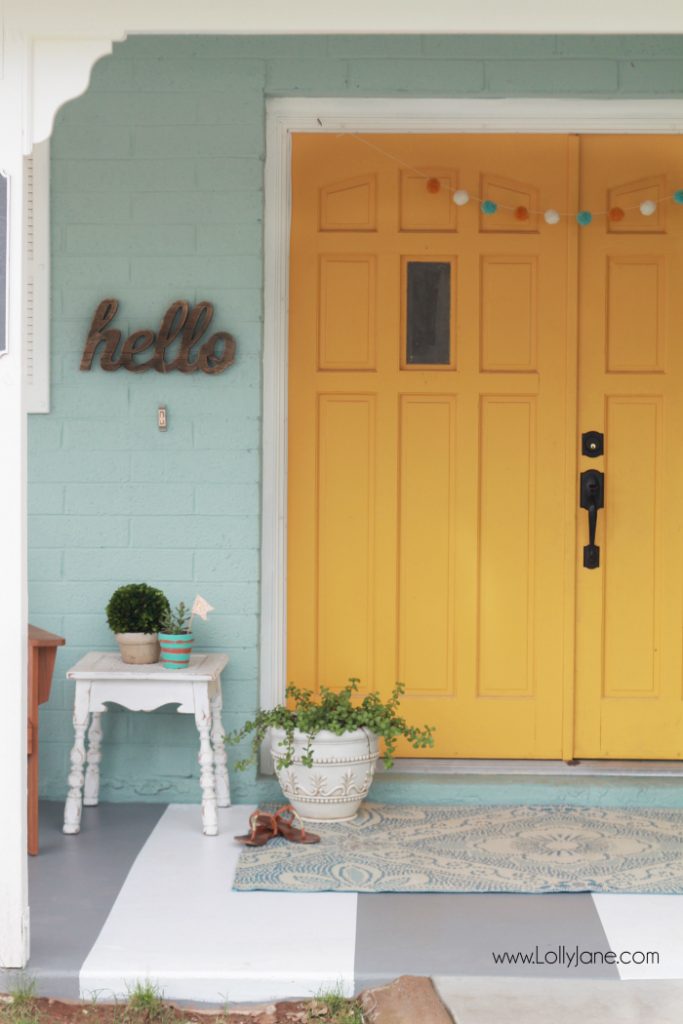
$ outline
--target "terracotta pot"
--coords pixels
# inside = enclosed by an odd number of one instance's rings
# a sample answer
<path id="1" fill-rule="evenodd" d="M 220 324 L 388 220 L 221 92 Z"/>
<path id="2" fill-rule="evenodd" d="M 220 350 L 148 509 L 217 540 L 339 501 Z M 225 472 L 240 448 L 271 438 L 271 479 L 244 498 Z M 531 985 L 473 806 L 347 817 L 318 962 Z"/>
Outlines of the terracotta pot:
<path id="1" fill-rule="evenodd" d="M 315 735 L 313 742 L 313 766 L 309 768 L 302 763 L 302 756 L 308 744 L 308 736 L 296 729 L 294 735 L 294 760 L 291 766 L 278 769 L 277 760 L 283 756 L 286 746 L 286 734 L 283 729 L 271 728 L 271 750 L 278 779 L 284 795 L 302 818 L 311 821 L 349 820 L 355 817 L 362 801 L 367 795 L 373 779 L 379 752 L 378 737 L 367 728 L 337 735 L 328 731 L 321 731 Z"/>
<path id="2" fill-rule="evenodd" d="M 160 651 L 158 633 L 121 633 L 115 635 L 123 662 L 127 664 L 150 664 L 158 662 Z"/>

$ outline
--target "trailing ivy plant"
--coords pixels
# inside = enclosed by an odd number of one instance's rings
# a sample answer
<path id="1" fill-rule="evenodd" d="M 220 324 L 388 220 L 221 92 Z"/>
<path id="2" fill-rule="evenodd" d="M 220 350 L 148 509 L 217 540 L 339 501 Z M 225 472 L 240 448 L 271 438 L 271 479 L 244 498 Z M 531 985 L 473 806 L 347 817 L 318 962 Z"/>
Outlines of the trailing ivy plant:
<path id="1" fill-rule="evenodd" d="M 307 735 L 307 744 L 302 757 L 303 765 L 313 767 L 313 743 L 316 733 L 326 730 L 338 735 L 365 728 L 384 740 L 383 760 L 386 768 L 392 768 L 397 740 L 403 736 L 415 750 L 433 746 L 433 726 L 416 727 L 408 725 L 405 719 L 399 715 L 399 703 L 405 691 L 405 684 L 397 682 L 388 701 L 383 702 L 376 691 L 369 692 L 359 703 L 352 701 L 359 688 L 359 679 L 351 678 L 346 686 L 337 692 L 321 685 L 319 697 L 311 691 L 291 684 L 287 687 L 286 694 L 293 706 L 279 705 L 271 709 L 262 709 L 238 731 L 228 735 L 227 742 L 235 745 L 249 736 L 252 750 L 251 756 L 236 763 L 235 768 L 240 771 L 257 761 L 261 745 L 271 727 L 285 730 L 284 754 L 277 762 L 278 769 L 291 766 L 294 758 L 294 732 L 297 730 Z"/>
<path id="2" fill-rule="evenodd" d="M 165 615 L 169 610 L 169 603 L 164 593 L 160 590 L 143 583 L 134 583 L 119 587 L 112 595 L 106 607 L 107 623 L 115 634 L 126 633 L 138 633 L 153 634 L 158 632 Z"/>

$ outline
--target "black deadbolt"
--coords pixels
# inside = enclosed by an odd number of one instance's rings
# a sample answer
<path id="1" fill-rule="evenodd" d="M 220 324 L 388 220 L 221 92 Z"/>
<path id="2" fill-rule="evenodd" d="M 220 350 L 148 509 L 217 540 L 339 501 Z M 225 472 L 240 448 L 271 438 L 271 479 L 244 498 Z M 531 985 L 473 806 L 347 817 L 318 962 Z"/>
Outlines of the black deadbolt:
<path id="1" fill-rule="evenodd" d="M 590 458 L 598 457 L 604 455 L 604 435 L 597 431 L 589 431 L 582 434 L 582 454 Z"/>

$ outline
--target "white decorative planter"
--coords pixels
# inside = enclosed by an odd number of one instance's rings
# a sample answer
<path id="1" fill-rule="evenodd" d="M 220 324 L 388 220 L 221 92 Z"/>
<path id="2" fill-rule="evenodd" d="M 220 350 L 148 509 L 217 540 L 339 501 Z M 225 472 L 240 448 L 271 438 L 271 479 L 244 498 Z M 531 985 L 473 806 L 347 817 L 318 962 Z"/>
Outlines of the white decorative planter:
<path id="1" fill-rule="evenodd" d="M 271 732 L 271 750 L 279 783 L 285 796 L 302 818 L 311 821 L 340 821 L 354 818 L 372 783 L 379 751 L 378 737 L 366 728 L 337 735 L 326 730 L 315 734 L 313 745 L 313 766 L 309 768 L 302 763 L 302 755 L 308 744 L 308 735 L 297 730 L 294 734 L 294 761 L 291 766 L 278 769 L 277 762 L 284 755 L 286 744 L 285 730 L 273 728 Z"/>
<path id="2" fill-rule="evenodd" d="M 138 665 L 155 663 L 159 661 L 160 653 L 160 647 L 157 633 L 150 634 L 142 633 L 123 633 L 115 635 L 123 663 Z"/>

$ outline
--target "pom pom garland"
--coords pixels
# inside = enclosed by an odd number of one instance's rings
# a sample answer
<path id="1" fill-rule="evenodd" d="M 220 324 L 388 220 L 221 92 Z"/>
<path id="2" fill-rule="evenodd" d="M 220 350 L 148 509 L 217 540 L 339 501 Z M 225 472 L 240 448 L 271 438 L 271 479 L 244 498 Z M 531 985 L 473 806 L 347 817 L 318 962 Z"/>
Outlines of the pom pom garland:
<path id="1" fill-rule="evenodd" d="M 533 211 L 522 205 L 513 208 L 504 206 L 503 210 L 510 210 L 515 219 L 521 221 L 528 221 L 532 213 L 542 213 L 544 221 L 549 225 L 557 225 L 563 217 L 572 215 L 562 214 L 553 208 L 549 208 L 544 211 Z M 623 220 L 627 211 L 621 207 L 615 206 L 606 211 L 600 211 L 597 215 L 589 210 L 581 210 L 575 216 L 577 223 L 582 226 L 586 226 L 590 224 L 595 216 L 606 216 L 609 221 L 618 222 Z M 637 208 L 644 217 L 652 216 L 656 211 L 660 201 L 646 199 L 640 203 Z M 471 197 L 468 191 L 464 189 L 458 189 L 452 195 L 452 201 L 458 206 L 464 206 L 469 202 Z M 498 210 L 498 203 L 488 199 L 482 199 L 480 203 L 480 210 L 487 215 L 495 214 Z M 672 195 L 664 198 L 671 199 L 678 205 L 683 205 L 683 187 L 674 191 Z M 438 179 L 432 178 L 427 180 L 427 190 L 431 192 L 438 192 L 441 186 Z"/>
<path id="2" fill-rule="evenodd" d="M 672 194 L 664 196 L 660 199 L 645 199 L 637 206 L 624 208 L 616 207 L 595 212 L 588 210 L 581 210 L 576 213 L 561 213 L 553 208 L 542 210 L 533 210 L 523 205 L 513 206 L 502 205 L 501 209 L 507 211 L 518 221 L 528 221 L 531 215 L 542 215 L 546 224 L 557 225 L 563 217 L 574 217 L 577 223 L 582 226 L 590 225 L 594 217 L 604 217 L 613 222 L 621 221 L 629 211 L 638 209 L 642 216 L 649 217 L 655 213 L 659 204 L 671 200 L 678 205 L 683 205 L 683 186 L 674 190 Z M 364 139 L 355 132 L 344 133 L 369 146 L 397 164 L 407 168 L 413 172 L 415 176 L 424 180 L 427 192 L 434 195 L 442 190 L 442 180 L 434 175 L 429 176 L 416 168 L 412 167 L 399 157 Z M 456 206 L 466 206 L 472 197 L 479 205 L 480 211 L 486 215 L 493 215 L 499 210 L 498 204 L 492 200 L 477 196 L 470 197 L 468 190 L 460 188 L 451 193 L 451 197 Z"/>
<path id="3" fill-rule="evenodd" d="M 549 208 L 543 211 L 533 211 L 521 204 L 515 207 L 502 206 L 504 210 L 509 210 L 515 219 L 521 222 L 529 221 L 532 214 L 542 213 L 545 223 L 552 226 L 558 224 L 564 216 L 572 215 L 562 214 L 553 208 Z M 574 216 L 579 226 L 587 226 L 592 223 L 594 216 L 606 216 L 609 221 L 616 223 L 625 219 L 626 211 L 621 207 L 615 206 L 595 214 L 589 210 L 581 210 Z M 451 195 L 453 203 L 460 208 L 467 205 L 471 198 L 467 189 L 457 189 Z M 651 216 L 656 212 L 659 200 L 646 199 L 640 203 L 638 208 L 642 216 Z M 491 199 L 480 199 L 479 204 L 481 212 L 486 215 L 492 215 L 498 212 L 498 204 Z M 441 191 L 441 181 L 435 177 L 431 177 L 426 180 L 426 190 L 433 195 Z M 664 198 L 671 199 L 678 205 L 683 205 L 683 187 L 674 191 L 672 195 Z"/>
<path id="4" fill-rule="evenodd" d="M 627 211 L 621 207 L 615 206 L 606 211 L 600 211 L 597 215 L 589 210 L 581 210 L 574 216 L 579 226 L 587 226 L 592 223 L 594 216 L 606 216 L 608 220 L 615 223 L 624 220 Z M 529 220 L 532 213 L 538 213 L 542 211 L 532 211 L 523 204 L 516 207 L 503 207 L 504 210 L 510 210 L 514 218 L 522 223 Z M 552 226 L 560 222 L 563 216 L 572 216 L 566 214 L 562 214 L 553 208 L 549 208 L 542 212 L 545 223 Z M 658 201 L 648 199 L 641 202 L 638 208 L 642 216 L 651 216 L 657 211 Z M 470 200 L 470 193 L 464 189 L 459 189 L 452 193 L 452 201 L 458 206 L 465 206 Z M 492 200 L 484 199 L 479 202 L 481 212 L 487 215 L 492 215 L 498 212 L 498 204 Z M 672 199 L 677 205 L 683 205 L 683 188 L 675 190 L 672 195 L 665 198 Z M 440 182 L 436 179 L 427 179 L 427 190 L 431 192 L 440 191 Z"/>

